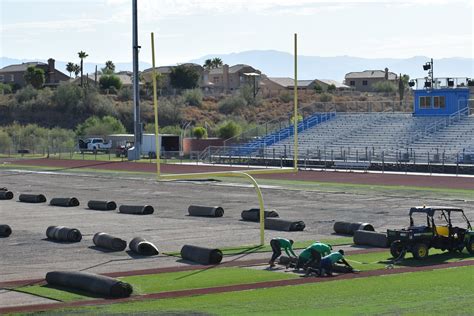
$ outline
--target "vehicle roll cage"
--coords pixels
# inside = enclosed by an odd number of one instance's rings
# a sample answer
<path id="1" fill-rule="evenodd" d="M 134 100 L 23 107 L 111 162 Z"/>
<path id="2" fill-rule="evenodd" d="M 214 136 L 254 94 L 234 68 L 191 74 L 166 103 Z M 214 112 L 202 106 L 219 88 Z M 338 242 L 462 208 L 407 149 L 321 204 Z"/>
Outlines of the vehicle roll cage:
<path id="1" fill-rule="evenodd" d="M 434 222 L 434 216 L 436 212 L 441 212 L 441 216 L 445 219 L 449 226 L 452 226 L 451 217 L 451 212 L 461 213 L 462 218 L 466 221 L 468 229 L 472 230 L 472 226 L 468 219 L 465 215 L 463 210 L 458 208 L 446 208 L 438 207 L 440 208 L 424 207 L 415 207 L 410 209 L 409 215 L 410 217 L 410 226 L 414 226 L 414 223 L 412 215 L 415 213 L 419 213 L 426 214 L 427 218 L 427 227 L 434 227 L 436 226 Z M 431 224 L 430 222 L 431 219 Z"/>

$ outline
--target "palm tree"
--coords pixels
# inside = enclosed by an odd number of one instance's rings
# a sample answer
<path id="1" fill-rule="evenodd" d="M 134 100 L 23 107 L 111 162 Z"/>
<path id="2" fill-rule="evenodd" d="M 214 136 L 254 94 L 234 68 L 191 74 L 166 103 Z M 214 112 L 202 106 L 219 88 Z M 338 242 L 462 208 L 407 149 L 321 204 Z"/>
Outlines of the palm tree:
<path id="1" fill-rule="evenodd" d="M 81 60 L 80 68 L 81 78 L 81 88 L 83 85 L 83 59 L 84 59 L 89 56 L 88 55 L 86 52 L 82 51 L 78 52 L 78 55 Z"/>
<path id="2" fill-rule="evenodd" d="M 104 70 L 106 70 L 103 72 L 107 72 L 114 73 L 115 69 L 115 65 L 114 64 L 111 60 L 107 60 L 109 61 L 106 61 Z"/>
<path id="3" fill-rule="evenodd" d="M 78 75 L 81 71 L 81 67 L 77 64 L 74 64 L 73 68 L 73 72 L 74 72 L 76 79 Z"/>
<path id="4" fill-rule="evenodd" d="M 213 68 L 218 68 L 222 66 L 223 64 L 223 62 L 221 58 L 220 58 L 217 57 L 213 58 L 211 62 L 213 66 Z"/>
<path id="5" fill-rule="evenodd" d="M 73 71 L 74 73 L 74 65 L 75 67 L 74 63 L 70 62 L 68 62 L 66 66 L 67 73 L 68 71 L 71 79 L 71 75 Z"/>
<path id="6" fill-rule="evenodd" d="M 213 68 L 213 64 L 211 59 L 206 59 L 203 66 L 205 69 L 209 70 Z"/>

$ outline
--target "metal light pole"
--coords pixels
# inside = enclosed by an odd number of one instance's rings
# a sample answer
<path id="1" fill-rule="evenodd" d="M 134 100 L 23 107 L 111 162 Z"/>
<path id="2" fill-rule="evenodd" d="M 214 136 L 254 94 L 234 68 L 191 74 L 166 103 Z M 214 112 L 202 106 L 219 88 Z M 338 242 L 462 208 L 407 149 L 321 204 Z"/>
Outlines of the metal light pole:
<path id="1" fill-rule="evenodd" d="M 133 59 L 133 88 L 134 110 L 134 147 L 128 151 L 128 160 L 139 160 L 141 155 L 142 133 L 142 125 L 140 121 L 139 89 L 139 76 L 138 55 L 140 46 L 138 46 L 138 37 L 137 14 L 137 0 L 132 0 L 132 37 Z"/>

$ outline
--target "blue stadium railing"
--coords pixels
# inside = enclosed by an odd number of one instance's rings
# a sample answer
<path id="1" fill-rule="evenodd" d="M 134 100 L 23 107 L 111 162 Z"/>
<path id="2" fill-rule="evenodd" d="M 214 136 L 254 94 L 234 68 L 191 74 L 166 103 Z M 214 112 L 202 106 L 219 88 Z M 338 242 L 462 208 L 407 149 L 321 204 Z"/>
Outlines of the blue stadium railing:
<path id="1" fill-rule="evenodd" d="M 248 143 L 240 145 L 231 146 L 230 150 L 229 154 L 233 156 L 247 156 L 259 150 L 259 149 L 267 147 L 284 140 L 294 135 L 294 124 L 275 132 L 259 138 Z M 323 113 L 316 113 L 310 116 L 299 122 L 298 127 L 298 133 L 302 132 L 319 124 L 328 121 L 336 116 L 336 112 L 325 112 Z"/>

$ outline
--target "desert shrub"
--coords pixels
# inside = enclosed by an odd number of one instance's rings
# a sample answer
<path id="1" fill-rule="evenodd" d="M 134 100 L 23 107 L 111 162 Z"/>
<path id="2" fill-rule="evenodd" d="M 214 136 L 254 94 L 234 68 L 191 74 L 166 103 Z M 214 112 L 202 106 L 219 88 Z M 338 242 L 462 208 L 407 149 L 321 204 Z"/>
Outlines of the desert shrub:
<path id="1" fill-rule="evenodd" d="M 247 103 L 244 98 L 237 96 L 231 96 L 231 97 L 221 100 L 218 104 L 219 112 L 223 113 L 224 114 L 229 114 L 234 113 L 238 110 L 244 108 L 247 104 Z"/>
<path id="2" fill-rule="evenodd" d="M 328 102 L 332 101 L 333 96 L 330 94 L 326 93 L 322 93 L 320 96 L 320 101 L 323 102 Z"/>
<path id="3" fill-rule="evenodd" d="M 281 93 L 280 93 L 279 97 L 281 102 L 288 103 L 293 99 L 293 97 L 289 92 L 285 91 Z"/>
<path id="4" fill-rule="evenodd" d="M 186 90 L 183 94 L 184 99 L 187 105 L 194 106 L 200 107 L 202 104 L 203 98 L 203 94 L 201 90 L 202 89 L 193 89 L 189 90 Z"/>
<path id="5" fill-rule="evenodd" d="M 207 131 L 204 127 L 198 126 L 193 129 L 193 135 L 198 139 L 207 138 Z"/>
<path id="6" fill-rule="evenodd" d="M 120 101 L 129 101 L 133 99 L 133 91 L 131 87 L 125 87 L 121 89 L 120 89 L 117 95 L 117 96 Z"/>
<path id="7" fill-rule="evenodd" d="M 178 125 L 182 122 L 182 109 L 184 105 L 181 98 L 174 98 L 176 99 L 164 100 L 160 102 L 158 121 L 159 120 L 159 126 Z"/>
<path id="8" fill-rule="evenodd" d="M 56 89 L 52 98 L 53 102 L 58 109 L 66 112 L 73 111 L 77 111 L 80 102 L 82 98 L 82 92 L 80 87 L 74 84 L 62 84 Z"/>
<path id="9" fill-rule="evenodd" d="M 182 130 L 180 126 L 176 125 L 172 126 L 166 126 L 160 129 L 160 133 L 164 134 L 181 135 Z"/>
<path id="10" fill-rule="evenodd" d="M 219 124 L 217 131 L 218 131 L 218 135 L 219 137 L 224 139 L 228 139 L 237 135 L 241 132 L 241 128 L 236 122 L 232 121 L 224 121 L 223 123 Z"/>
<path id="11" fill-rule="evenodd" d="M 96 135 L 105 136 L 110 134 L 119 133 L 125 133 L 125 127 L 120 121 L 115 118 L 111 116 L 105 116 L 101 118 L 96 116 L 92 116 L 87 119 L 84 123 L 78 125 L 76 130 L 77 136 Z"/>
<path id="12" fill-rule="evenodd" d="M 16 94 L 15 93 L 15 98 L 18 103 L 22 103 L 33 99 L 38 95 L 38 91 L 32 86 L 30 85 L 28 85 L 22 89 L 18 90 Z"/>
<path id="13" fill-rule="evenodd" d="M 397 86 L 394 84 L 388 81 L 380 81 L 373 84 L 372 83 L 372 87 L 376 92 L 387 93 L 393 93 L 397 91 Z"/>

